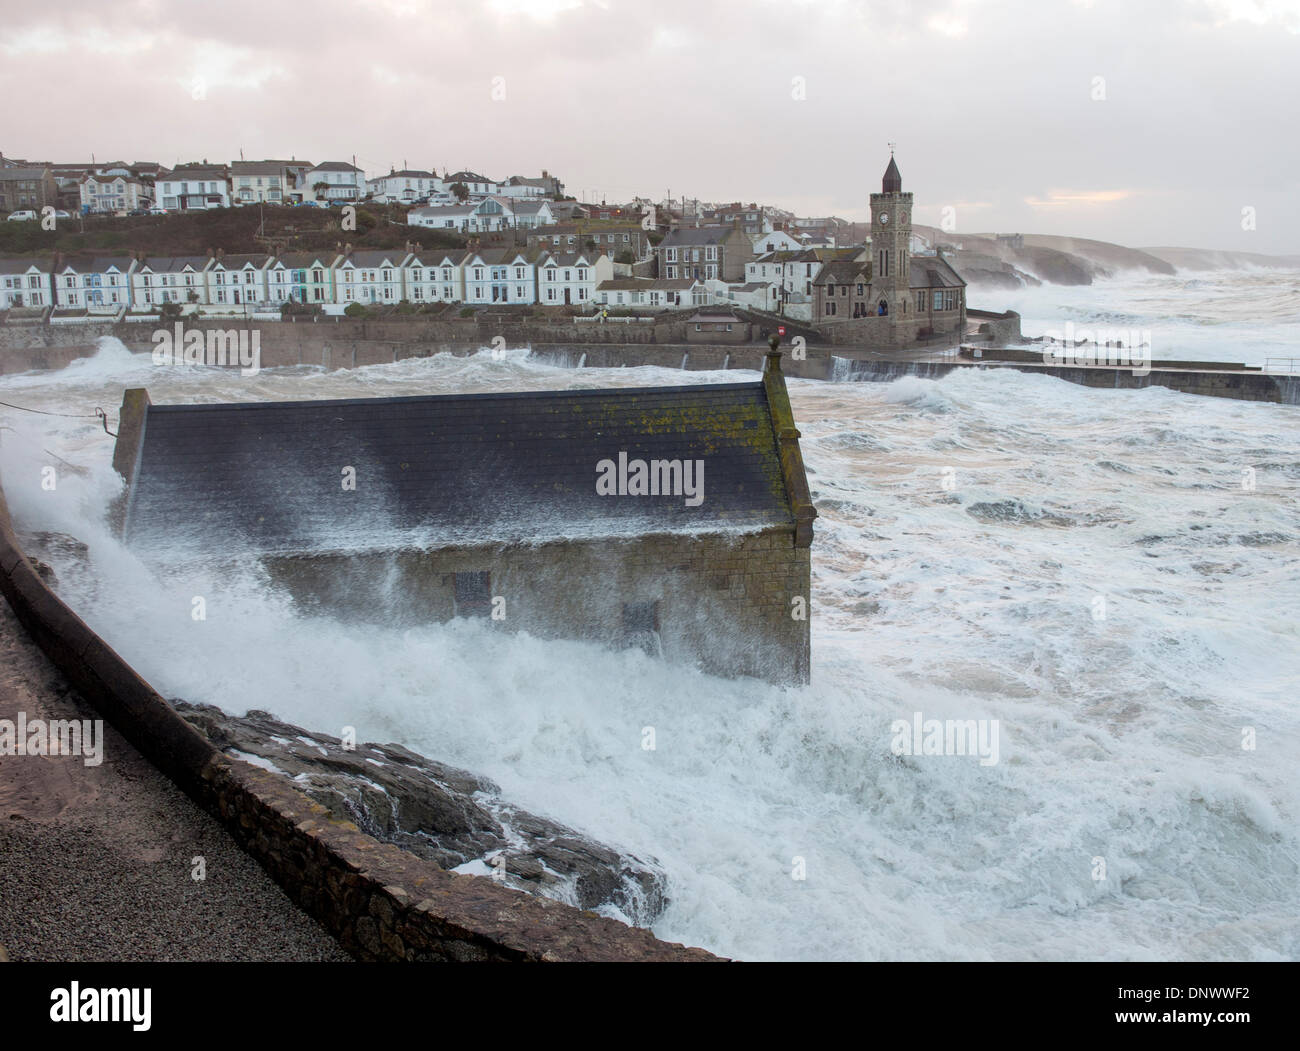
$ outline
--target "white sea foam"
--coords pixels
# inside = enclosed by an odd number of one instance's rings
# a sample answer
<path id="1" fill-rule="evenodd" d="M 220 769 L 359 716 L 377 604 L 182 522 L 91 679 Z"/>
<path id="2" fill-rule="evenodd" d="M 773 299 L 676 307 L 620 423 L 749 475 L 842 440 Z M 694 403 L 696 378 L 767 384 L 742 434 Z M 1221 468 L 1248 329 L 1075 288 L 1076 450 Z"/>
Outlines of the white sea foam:
<path id="1" fill-rule="evenodd" d="M 1295 408 L 1178 395 L 1168 390 L 1100 391 L 1007 371 L 967 371 L 934 382 L 908 377 L 894 384 L 789 384 L 819 512 L 813 551 L 813 685 L 797 690 L 716 678 L 630 652 L 502 634 L 478 620 L 400 630 L 302 616 L 258 578 L 201 569 L 158 581 L 102 527 L 103 508 L 116 489 L 109 442 L 93 422 L 5 415 L 22 437 L 3 432 L 3 480 L 20 525 L 73 532 L 90 543 L 93 575 L 58 566 L 65 597 L 164 693 L 240 711 L 254 706 L 323 733 L 355 725 L 359 740 L 394 741 L 497 780 L 510 800 L 664 865 L 673 902 L 655 929 L 662 936 L 744 958 L 969 959 L 1300 958 L 1300 710 L 1300 419 Z M 738 380 L 748 374 L 639 369 L 573 371 L 484 354 L 338 372 L 269 369 L 252 379 L 205 369 L 148 373 L 154 401 L 305 398 Z M 931 718 L 999 720 L 1000 761 L 890 753 L 890 723 L 918 711 Z M 0 381 L 0 398 L 68 412 L 83 404 L 116 404 L 140 362 L 116 357 L 44 385 L 23 376 Z M 42 492 L 38 472 L 46 448 L 90 470 Z M 207 620 L 191 620 L 192 596 L 206 596 Z M 645 726 L 655 727 L 656 749 L 641 748 Z M 1242 749 L 1242 728 L 1254 729 L 1256 749 Z M 1243 468 L 1255 468 L 1255 490 L 1242 488 Z"/>

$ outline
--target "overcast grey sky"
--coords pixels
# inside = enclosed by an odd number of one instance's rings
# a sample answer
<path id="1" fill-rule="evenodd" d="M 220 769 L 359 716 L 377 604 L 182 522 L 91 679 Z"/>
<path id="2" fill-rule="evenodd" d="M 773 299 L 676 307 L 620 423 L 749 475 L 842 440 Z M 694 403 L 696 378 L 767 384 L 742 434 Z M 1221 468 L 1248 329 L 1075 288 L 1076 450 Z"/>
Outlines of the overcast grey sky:
<path id="1" fill-rule="evenodd" d="M 551 170 L 575 196 L 680 195 L 771 203 L 807 214 L 864 218 L 894 141 L 905 188 L 916 192 L 916 220 L 939 225 L 944 206 L 954 208 L 957 232 L 990 230 L 1072 234 L 1136 245 L 1174 245 L 1300 253 L 1300 0 L 944 0 L 874 3 L 839 0 L 464 0 L 456 3 L 239 0 L 125 0 L 109 5 L 72 0 L 47 5 L 0 0 L 0 149 L 7 155 L 64 162 L 87 158 L 161 161 L 279 157 L 351 159 L 374 175 L 392 166 L 472 168 L 494 178 Z M 1242 208 L 1254 208 L 1256 229 L 1242 230 Z"/>

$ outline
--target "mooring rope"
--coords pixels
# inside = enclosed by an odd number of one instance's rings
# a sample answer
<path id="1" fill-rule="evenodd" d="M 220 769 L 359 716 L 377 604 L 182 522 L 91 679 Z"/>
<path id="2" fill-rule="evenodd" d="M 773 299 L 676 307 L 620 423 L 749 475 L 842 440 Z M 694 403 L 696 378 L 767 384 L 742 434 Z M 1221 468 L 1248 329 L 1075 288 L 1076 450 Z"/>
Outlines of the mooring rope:
<path id="1" fill-rule="evenodd" d="M 105 433 L 116 438 L 116 434 L 108 429 L 106 412 L 100 407 L 96 407 L 93 414 L 67 414 L 33 408 L 0 401 L 0 405 L 14 409 L 31 413 L 63 418 L 98 419 L 102 422 Z"/>

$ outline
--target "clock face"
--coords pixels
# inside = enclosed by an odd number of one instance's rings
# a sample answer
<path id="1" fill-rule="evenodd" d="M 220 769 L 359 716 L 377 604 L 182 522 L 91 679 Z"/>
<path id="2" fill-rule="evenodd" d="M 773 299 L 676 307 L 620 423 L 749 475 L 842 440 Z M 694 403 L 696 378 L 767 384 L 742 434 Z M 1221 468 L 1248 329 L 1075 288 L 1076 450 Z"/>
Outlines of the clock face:
<path id="1" fill-rule="evenodd" d="M 880 219 L 881 224 L 887 224 L 889 221 L 889 214 L 886 212 L 881 214 Z"/>

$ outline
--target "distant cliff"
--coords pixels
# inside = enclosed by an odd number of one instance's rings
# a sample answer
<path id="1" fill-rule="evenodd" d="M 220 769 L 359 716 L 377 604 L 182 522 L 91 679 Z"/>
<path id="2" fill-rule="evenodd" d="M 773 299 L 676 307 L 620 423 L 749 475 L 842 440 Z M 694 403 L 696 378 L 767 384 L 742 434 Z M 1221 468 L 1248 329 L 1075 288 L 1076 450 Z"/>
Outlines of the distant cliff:
<path id="1" fill-rule="evenodd" d="M 1046 283 L 1065 285 L 1083 285 L 1127 271 L 1173 276 L 1179 269 L 1194 270 L 1257 268 L 1300 268 L 1300 256 L 1268 256 L 1263 254 L 1166 247 L 1138 249 L 1090 239 L 1048 235 L 958 234 L 918 225 L 914 231 L 944 249 L 945 257 L 971 286 L 1009 290 Z"/>

